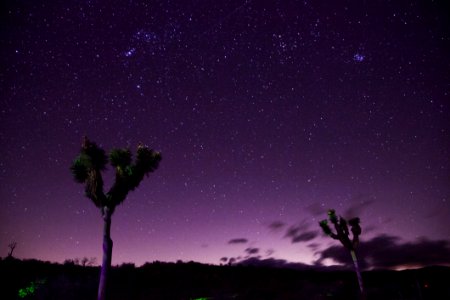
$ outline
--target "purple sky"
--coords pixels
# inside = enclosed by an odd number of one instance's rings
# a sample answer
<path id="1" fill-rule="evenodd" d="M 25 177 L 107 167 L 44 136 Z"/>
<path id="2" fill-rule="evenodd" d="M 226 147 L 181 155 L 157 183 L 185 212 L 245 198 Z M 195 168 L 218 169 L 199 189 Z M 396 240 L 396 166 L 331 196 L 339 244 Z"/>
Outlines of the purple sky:
<path id="1" fill-rule="evenodd" d="M 258 256 L 312 264 L 334 242 L 322 236 L 317 222 L 325 217 L 330 207 L 347 217 L 361 217 L 364 241 L 385 235 L 402 238 L 399 242 L 450 240 L 449 102 L 450 76 L 449 18 L 441 4 L 419 1 L 99 1 L 6 1 L 0 17 L 1 38 L 0 197 L 0 256 L 6 256 L 10 241 L 17 241 L 15 256 L 63 262 L 66 258 L 95 257 L 100 261 L 102 222 L 99 211 L 83 194 L 83 186 L 74 182 L 69 169 L 85 135 L 106 149 L 129 146 L 134 152 L 139 141 L 163 153 L 159 169 L 145 180 L 114 213 L 112 223 L 113 263 L 189 260 L 218 264 L 221 258 Z M 297 229 L 298 241 L 293 244 L 293 236 L 285 236 L 289 229 Z"/>

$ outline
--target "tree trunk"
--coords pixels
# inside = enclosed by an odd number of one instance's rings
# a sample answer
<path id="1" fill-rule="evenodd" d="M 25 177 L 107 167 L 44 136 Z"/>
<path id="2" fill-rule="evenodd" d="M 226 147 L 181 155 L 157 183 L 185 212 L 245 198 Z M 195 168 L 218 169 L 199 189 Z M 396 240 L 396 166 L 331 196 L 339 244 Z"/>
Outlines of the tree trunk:
<path id="1" fill-rule="evenodd" d="M 360 290 L 363 298 L 364 300 L 365 296 L 364 291 L 362 278 L 359 267 L 356 255 L 354 250 L 350 250 L 351 254 L 354 265 L 355 271 L 356 272 L 359 285 Z"/>
<path id="2" fill-rule="evenodd" d="M 103 240 L 103 254 L 99 286 L 97 300 L 106 300 L 107 284 L 109 276 L 109 272 L 111 267 L 113 242 L 110 236 L 111 222 L 111 217 L 112 213 L 111 209 L 106 206 L 102 208 L 102 216 L 104 221 Z"/>

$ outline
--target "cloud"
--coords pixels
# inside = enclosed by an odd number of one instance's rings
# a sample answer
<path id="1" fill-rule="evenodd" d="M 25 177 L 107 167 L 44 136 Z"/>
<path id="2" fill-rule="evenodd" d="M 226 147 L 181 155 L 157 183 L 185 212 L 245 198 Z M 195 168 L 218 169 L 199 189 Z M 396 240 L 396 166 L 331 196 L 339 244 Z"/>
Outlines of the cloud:
<path id="1" fill-rule="evenodd" d="M 312 243 L 310 244 L 309 244 L 306 246 L 314 251 L 316 251 L 318 248 L 319 250 L 320 244 L 316 243 Z"/>
<path id="2" fill-rule="evenodd" d="M 260 260 L 264 256 L 267 258 L 271 256 L 275 251 L 272 249 L 268 249 L 264 250 L 259 248 L 253 247 L 248 247 L 244 250 L 244 254 L 236 257 L 231 257 L 229 258 L 225 257 L 220 260 L 226 264 L 227 260 L 229 265 L 236 264 L 240 264 L 240 263 L 249 259 L 256 259 Z"/>
<path id="3" fill-rule="evenodd" d="M 319 231 L 315 231 L 309 231 L 305 232 L 293 237 L 292 237 L 291 243 L 305 242 L 309 241 L 315 238 L 319 235 Z"/>
<path id="4" fill-rule="evenodd" d="M 285 223 L 280 221 L 275 221 L 273 222 L 268 225 L 269 229 L 274 230 L 272 231 L 277 231 L 284 227 L 285 225 Z"/>
<path id="5" fill-rule="evenodd" d="M 286 232 L 285 237 L 289 237 L 291 238 L 297 236 L 299 232 L 301 229 L 300 227 L 293 225 L 289 227 Z"/>
<path id="6" fill-rule="evenodd" d="M 253 255 L 259 253 L 259 250 L 261 249 L 257 248 L 250 247 L 246 249 L 245 248 L 245 252 L 249 255 Z"/>
<path id="7" fill-rule="evenodd" d="M 385 268 L 408 267 L 418 267 L 434 265 L 450 265 L 450 241 L 444 240 L 431 241 L 425 238 L 420 238 L 413 242 L 402 242 L 399 237 L 386 235 L 380 235 L 368 241 L 361 242 L 357 250 L 357 254 L 361 268 Z M 325 259 L 329 258 L 339 263 L 351 265 L 350 253 L 341 245 L 336 245 L 319 252 L 320 257 L 317 261 L 318 265 Z"/>
<path id="8" fill-rule="evenodd" d="M 248 242 L 249 241 L 245 238 L 234 238 L 236 239 L 232 239 L 228 241 L 228 244 L 244 244 Z"/>
<path id="9" fill-rule="evenodd" d="M 291 239 L 291 243 L 306 242 L 311 240 L 315 238 L 319 235 L 319 231 L 315 230 L 307 230 L 309 226 L 307 223 L 303 222 L 297 225 L 293 225 L 288 228 L 285 235 L 285 238 L 289 238 Z"/>

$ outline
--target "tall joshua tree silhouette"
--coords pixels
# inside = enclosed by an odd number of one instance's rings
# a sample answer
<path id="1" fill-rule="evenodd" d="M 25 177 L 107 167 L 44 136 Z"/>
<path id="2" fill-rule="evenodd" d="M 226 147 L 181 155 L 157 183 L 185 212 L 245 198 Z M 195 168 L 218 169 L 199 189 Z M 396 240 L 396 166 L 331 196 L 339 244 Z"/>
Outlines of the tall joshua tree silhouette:
<path id="1" fill-rule="evenodd" d="M 328 217 L 330 221 L 334 226 L 336 233 L 332 231 L 328 224 L 328 220 L 323 220 L 319 222 L 319 224 L 325 234 L 336 240 L 339 240 L 344 247 L 349 250 L 352 258 L 360 289 L 360 291 L 364 297 L 364 291 L 362 279 L 356 255 L 355 250 L 359 243 L 359 237 L 362 231 L 360 225 L 360 218 L 353 218 L 347 221 L 341 216 L 338 218 L 334 209 L 328 210 Z M 351 241 L 349 235 L 349 230 L 348 225 L 350 225 L 352 234 L 353 236 Z"/>
<path id="2" fill-rule="evenodd" d="M 104 150 L 91 141 L 84 136 L 80 153 L 73 162 L 71 168 L 72 173 L 76 182 L 85 183 L 85 195 L 100 209 L 104 223 L 103 236 L 103 255 L 98 294 L 98 300 L 106 300 L 106 290 L 109 272 L 111 265 L 113 243 L 110 235 L 111 223 L 111 217 L 117 205 L 124 201 L 128 193 L 138 187 L 144 176 L 156 170 L 161 159 L 160 153 L 154 151 L 141 144 L 138 145 L 136 159 L 133 164 L 131 152 L 127 149 L 113 149 L 109 155 L 109 160 L 115 171 L 115 182 L 107 193 L 104 193 L 103 186 L 103 181 L 101 172 L 105 170 L 108 160 Z"/>

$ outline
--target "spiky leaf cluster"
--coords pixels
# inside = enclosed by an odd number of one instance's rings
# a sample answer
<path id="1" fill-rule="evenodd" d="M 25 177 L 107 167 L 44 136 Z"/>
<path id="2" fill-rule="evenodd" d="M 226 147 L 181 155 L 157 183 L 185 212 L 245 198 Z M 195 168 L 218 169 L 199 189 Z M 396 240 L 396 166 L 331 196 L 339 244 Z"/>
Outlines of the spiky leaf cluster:
<path id="1" fill-rule="evenodd" d="M 82 147 L 79 155 L 73 162 L 70 168 L 76 182 L 85 183 L 85 195 L 92 200 L 96 206 L 100 207 L 104 201 L 103 184 L 103 180 L 100 172 L 106 168 L 108 160 L 104 150 L 96 145 L 95 143 L 91 142 L 85 137 L 83 140 Z"/>
<path id="2" fill-rule="evenodd" d="M 137 152 L 136 167 L 136 171 L 138 175 L 142 174 L 142 177 L 149 174 L 157 169 L 162 158 L 160 153 L 146 147 L 140 146 L 139 145 Z"/>
<path id="3" fill-rule="evenodd" d="M 351 226 L 351 230 L 354 237 L 359 241 L 359 236 L 361 235 L 362 231 L 361 227 L 360 226 L 360 219 L 356 217 L 357 218 L 353 218 L 348 221 L 349 225 Z"/>
<path id="4" fill-rule="evenodd" d="M 77 182 L 84 183 L 88 178 L 88 173 L 93 170 L 101 171 L 105 169 L 108 161 L 107 157 L 104 150 L 96 145 L 85 138 L 83 142 L 82 148 L 78 157 L 74 161 L 71 166 L 71 170 L 74 177 Z"/>
<path id="5" fill-rule="evenodd" d="M 137 151 L 137 157 L 134 164 L 122 165 L 116 165 L 116 181 L 107 194 L 108 201 L 116 205 L 117 205 L 124 201 L 128 193 L 138 187 L 144 176 L 157 169 L 162 156 L 159 153 L 140 145 Z M 112 153 L 118 151 L 114 149 Z"/>
<path id="6" fill-rule="evenodd" d="M 328 222 L 327 220 L 323 220 L 319 222 L 319 224 L 323 231 L 326 235 L 331 235 L 332 232 L 329 226 L 328 227 Z"/>
<path id="7" fill-rule="evenodd" d="M 115 171 L 115 182 L 107 194 L 103 193 L 103 181 L 101 171 L 105 169 L 108 158 L 105 154 L 104 150 L 100 148 L 94 143 L 90 142 L 87 138 L 84 138 L 82 148 L 80 154 L 74 161 L 71 167 L 72 173 L 76 182 L 85 183 L 85 188 L 86 196 L 92 200 L 96 206 L 101 207 L 107 206 L 113 211 L 116 206 L 124 201 L 129 191 L 134 190 L 140 183 L 144 176 L 157 169 L 161 158 L 161 154 L 141 145 L 138 147 L 136 160 L 133 165 L 131 152 L 127 149 L 113 149 L 110 153 L 109 160 Z"/>
<path id="8" fill-rule="evenodd" d="M 350 219 L 347 223 L 347 220 L 342 217 L 337 217 L 335 210 L 332 209 L 328 211 L 328 216 L 329 220 L 334 226 L 336 232 L 332 231 L 328 224 L 328 220 L 323 220 L 318 223 L 322 229 L 324 233 L 332 238 L 340 241 L 347 249 L 351 250 L 355 249 L 359 242 L 359 235 L 361 234 L 360 219 L 356 218 Z M 348 225 L 350 225 L 353 237 L 350 241 L 349 234 L 349 230 Z"/>
<path id="9" fill-rule="evenodd" d="M 337 221 L 337 217 L 336 213 L 334 209 L 330 209 L 327 213 L 328 216 L 331 222 L 334 223 Z"/>
<path id="10" fill-rule="evenodd" d="M 81 156 L 85 156 L 86 162 L 90 164 L 89 167 L 98 170 L 102 171 L 106 169 L 106 164 L 108 163 L 108 159 L 105 153 L 106 152 L 95 143 L 94 143 L 85 138 L 83 142 L 82 148 L 81 151 Z"/>
<path id="11" fill-rule="evenodd" d="M 113 149 L 110 153 L 109 158 L 110 162 L 113 167 L 119 167 L 124 169 L 131 164 L 132 158 L 132 156 L 130 150 L 126 149 Z"/>
<path id="12" fill-rule="evenodd" d="M 75 181 L 79 183 L 84 183 L 86 180 L 88 176 L 88 169 L 87 165 L 88 163 L 84 161 L 86 158 L 81 155 L 79 155 L 73 162 L 71 168 L 70 168 L 74 177 Z"/>

